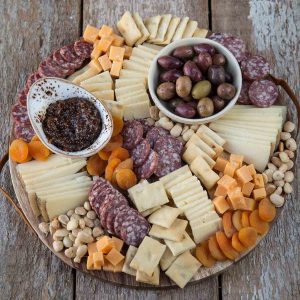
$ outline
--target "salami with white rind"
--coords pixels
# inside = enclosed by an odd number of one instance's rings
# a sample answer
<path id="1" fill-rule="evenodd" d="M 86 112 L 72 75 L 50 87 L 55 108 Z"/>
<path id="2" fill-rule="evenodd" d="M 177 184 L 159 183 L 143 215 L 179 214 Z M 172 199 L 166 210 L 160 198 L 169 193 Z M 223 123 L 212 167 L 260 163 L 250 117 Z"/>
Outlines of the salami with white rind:
<path id="1" fill-rule="evenodd" d="M 147 139 L 143 139 L 131 152 L 131 156 L 133 160 L 134 166 L 137 167 L 141 166 L 146 160 L 149 155 L 151 148 L 149 143 Z"/>
<path id="2" fill-rule="evenodd" d="M 117 202 L 119 203 L 116 203 L 112 206 L 110 208 L 107 213 L 106 220 L 106 227 L 109 233 L 110 232 L 111 234 L 115 234 L 114 227 L 114 223 L 116 216 L 119 212 L 127 209 L 128 208 L 128 204 L 129 203 L 125 204 L 121 202 Z"/>
<path id="3" fill-rule="evenodd" d="M 142 124 L 139 121 L 135 120 L 131 120 L 133 121 L 128 121 L 126 122 L 122 131 L 123 141 L 123 147 L 130 150 L 136 147 L 141 141 L 143 137 L 143 128 Z"/>
<path id="4" fill-rule="evenodd" d="M 260 107 L 268 107 L 274 104 L 276 101 L 279 95 L 278 87 L 275 84 L 275 83 L 269 80 L 258 80 L 260 81 L 255 81 L 250 85 L 249 92 L 249 98 L 252 104 L 257 106 Z"/>
<path id="5" fill-rule="evenodd" d="M 250 81 L 259 80 L 266 78 L 270 72 L 270 66 L 266 59 L 264 57 L 257 55 L 253 56 L 252 56 L 243 62 L 242 67 L 242 72 L 243 78 Z"/>
<path id="6" fill-rule="evenodd" d="M 70 44 L 70 45 L 63 46 L 60 50 L 60 53 L 63 58 L 66 62 L 74 63 L 74 64 L 78 65 L 78 67 L 83 63 L 84 59 L 78 56 L 75 51 L 74 48 L 74 44 Z"/>

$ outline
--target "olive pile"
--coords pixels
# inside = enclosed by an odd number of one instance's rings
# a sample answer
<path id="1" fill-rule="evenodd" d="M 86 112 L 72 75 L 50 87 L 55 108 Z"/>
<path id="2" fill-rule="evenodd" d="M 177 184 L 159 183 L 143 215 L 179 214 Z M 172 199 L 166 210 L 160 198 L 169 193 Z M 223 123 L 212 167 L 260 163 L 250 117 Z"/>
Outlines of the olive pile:
<path id="1" fill-rule="evenodd" d="M 159 79 L 160 81 L 156 91 L 159 99 L 168 102 L 169 109 L 178 115 L 185 118 L 203 118 L 208 117 L 222 110 L 236 94 L 236 89 L 232 82 L 232 75 L 225 71 L 226 65 L 226 59 L 224 55 L 217 52 L 215 48 L 208 44 L 199 44 L 192 46 L 184 46 L 176 48 L 171 55 L 162 56 L 158 60 L 158 64 L 163 69 Z"/>

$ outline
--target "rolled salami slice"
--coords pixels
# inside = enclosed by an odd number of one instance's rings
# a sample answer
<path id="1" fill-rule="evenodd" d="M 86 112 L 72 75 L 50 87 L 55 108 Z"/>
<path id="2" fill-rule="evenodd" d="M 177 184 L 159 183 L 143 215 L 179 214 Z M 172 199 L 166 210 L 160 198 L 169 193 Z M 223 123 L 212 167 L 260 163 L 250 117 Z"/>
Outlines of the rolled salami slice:
<path id="1" fill-rule="evenodd" d="M 147 179 L 149 178 L 155 173 L 158 166 L 158 154 L 154 151 L 151 148 L 150 153 L 146 161 L 140 167 L 136 168 L 135 167 L 135 172 L 137 175 L 139 179 Z"/>
<path id="2" fill-rule="evenodd" d="M 242 104 L 251 104 L 251 101 L 250 101 L 248 93 L 250 85 L 251 85 L 251 82 L 244 80 L 243 79 L 242 84 L 241 91 L 239 97 L 237 101 Z"/>
<path id="3" fill-rule="evenodd" d="M 270 72 L 270 66 L 266 59 L 264 57 L 257 55 L 253 56 L 252 56 L 246 60 L 242 63 L 242 74 L 244 79 L 251 81 L 263 79 L 267 77 Z"/>
<path id="4" fill-rule="evenodd" d="M 154 147 L 155 143 L 160 137 L 169 135 L 169 132 L 166 130 L 160 127 L 154 127 L 147 133 L 146 138 L 149 141 L 151 148 Z"/>
<path id="5" fill-rule="evenodd" d="M 125 124 L 121 134 L 123 137 L 123 147 L 130 150 L 137 146 L 141 141 L 143 137 L 143 127 L 140 122 L 136 120 L 131 120 L 133 121 L 127 121 Z"/>
<path id="6" fill-rule="evenodd" d="M 131 156 L 133 160 L 134 166 L 136 167 L 140 166 L 145 162 L 149 155 L 151 148 L 149 143 L 147 139 L 143 139 L 131 152 Z"/>
<path id="7" fill-rule="evenodd" d="M 22 89 L 17 95 L 17 100 L 19 104 L 25 107 L 27 106 L 27 94 L 25 90 L 26 89 Z"/>
<path id="8" fill-rule="evenodd" d="M 74 43 L 74 49 L 76 54 L 83 59 L 91 58 L 90 57 L 90 56 L 92 52 L 93 48 L 93 44 L 87 42 L 83 40 L 79 40 Z"/>
<path id="9" fill-rule="evenodd" d="M 18 103 L 16 103 L 12 108 L 12 117 L 15 122 L 17 122 L 25 124 L 30 124 L 29 116 L 28 115 L 27 111 L 27 107 L 22 105 Z"/>
<path id="10" fill-rule="evenodd" d="M 258 80 L 260 81 L 255 81 L 250 85 L 249 90 L 249 98 L 252 104 L 257 106 L 260 107 L 268 107 L 274 104 L 278 98 L 279 94 L 278 88 L 273 81 L 269 80 Z"/>
<path id="11" fill-rule="evenodd" d="M 35 134 L 34 130 L 31 125 L 32 124 L 24 123 L 26 124 L 17 122 L 14 125 L 14 135 L 17 139 L 18 138 L 25 140 L 23 141 L 30 142 L 32 138 Z"/>

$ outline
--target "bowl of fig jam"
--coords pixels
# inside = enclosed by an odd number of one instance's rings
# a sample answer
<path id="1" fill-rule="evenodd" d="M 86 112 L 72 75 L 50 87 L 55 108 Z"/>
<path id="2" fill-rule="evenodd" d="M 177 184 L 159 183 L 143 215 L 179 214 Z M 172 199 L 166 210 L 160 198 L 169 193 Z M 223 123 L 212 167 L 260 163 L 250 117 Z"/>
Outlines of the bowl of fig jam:
<path id="1" fill-rule="evenodd" d="M 31 88 L 28 94 L 27 105 L 29 117 L 32 125 L 37 135 L 40 139 L 52 152 L 70 157 L 88 157 L 100 151 L 108 142 L 112 136 L 113 126 L 112 118 L 104 103 L 100 101 L 91 94 L 82 88 L 74 84 L 62 79 L 48 77 L 38 80 Z"/>

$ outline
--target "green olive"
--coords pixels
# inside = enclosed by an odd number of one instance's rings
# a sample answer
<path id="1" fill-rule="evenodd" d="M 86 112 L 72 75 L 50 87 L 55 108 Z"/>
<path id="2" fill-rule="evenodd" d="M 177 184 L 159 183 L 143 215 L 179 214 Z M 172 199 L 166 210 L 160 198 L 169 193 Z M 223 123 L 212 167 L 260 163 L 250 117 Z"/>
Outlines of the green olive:
<path id="1" fill-rule="evenodd" d="M 193 98 L 198 100 L 208 96 L 210 94 L 211 90 L 211 83 L 208 81 L 206 79 L 195 84 L 193 88 L 192 89 L 192 96 Z"/>

